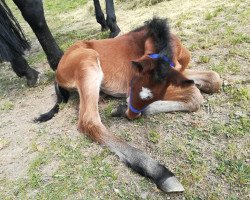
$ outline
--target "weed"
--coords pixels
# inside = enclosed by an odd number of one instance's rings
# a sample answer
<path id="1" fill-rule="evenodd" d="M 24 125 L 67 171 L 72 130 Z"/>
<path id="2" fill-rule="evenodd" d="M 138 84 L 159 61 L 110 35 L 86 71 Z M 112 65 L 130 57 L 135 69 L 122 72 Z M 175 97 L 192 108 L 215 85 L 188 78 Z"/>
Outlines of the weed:
<path id="1" fill-rule="evenodd" d="M 148 136 L 148 140 L 153 143 L 158 143 L 160 138 L 160 134 L 154 130 L 150 130 L 152 131 L 149 131 Z"/>
<path id="2" fill-rule="evenodd" d="M 8 100 L 6 100 L 1 107 L 0 111 L 1 110 L 5 111 L 9 111 L 13 109 L 14 107 L 14 103 Z"/>
<path id="3" fill-rule="evenodd" d="M 203 55 L 199 57 L 199 62 L 202 63 L 208 63 L 210 61 L 211 57 Z"/>
<path id="4" fill-rule="evenodd" d="M 87 1 L 85 0 L 55 0 L 53 1 L 46 1 L 44 2 L 44 6 L 47 11 L 48 12 L 54 15 L 57 14 L 62 14 L 66 12 L 69 12 L 78 8 L 79 8 L 79 4 L 82 8 Z"/>
<path id="5" fill-rule="evenodd" d="M 225 177 L 227 181 L 234 185 L 238 185 L 243 187 L 247 184 L 249 180 L 250 168 L 248 164 L 246 163 L 246 159 L 244 155 L 244 151 L 239 152 L 239 147 L 234 143 L 229 143 L 225 149 L 220 151 L 216 152 L 216 157 L 219 161 L 218 165 L 216 169 L 218 175 Z M 240 148 L 243 149 L 243 147 Z"/>

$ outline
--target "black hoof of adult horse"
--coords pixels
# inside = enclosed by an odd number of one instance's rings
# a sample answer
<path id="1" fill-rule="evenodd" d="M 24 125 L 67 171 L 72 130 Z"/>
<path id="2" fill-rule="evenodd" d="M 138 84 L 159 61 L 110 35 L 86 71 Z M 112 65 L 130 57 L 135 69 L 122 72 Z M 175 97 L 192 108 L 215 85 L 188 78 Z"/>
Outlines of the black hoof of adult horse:
<path id="1" fill-rule="evenodd" d="M 117 36 L 120 32 L 121 31 L 119 27 L 116 25 L 115 29 L 113 32 L 112 30 L 109 36 L 109 38 L 113 38 Z"/>
<path id="2" fill-rule="evenodd" d="M 27 82 L 28 87 L 35 87 L 38 82 L 39 78 L 39 74 L 40 74 L 39 72 L 31 68 L 30 68 L 26 76 Z"/>
<path id="3" fill-rule="evenodd" d="M 125 104 L 120 104 L 119 106 L 111 111 L 111 117 L 126 117 L 125 113 L 127 109 L 127 105 Z"/>

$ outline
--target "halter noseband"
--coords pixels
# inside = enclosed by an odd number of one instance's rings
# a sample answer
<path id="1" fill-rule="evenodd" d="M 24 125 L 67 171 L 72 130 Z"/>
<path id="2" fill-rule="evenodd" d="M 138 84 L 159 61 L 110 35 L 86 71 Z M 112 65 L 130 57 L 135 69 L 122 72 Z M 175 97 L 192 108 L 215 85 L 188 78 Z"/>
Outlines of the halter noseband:
<path id="1" fill-rule="evenodd" d="M 174 64 L 167 56 L 154 53 L 155 54 L 149 54 L 148 56 L 153 59 L 161 58 L 162 59 L 166 62 L 168 62 L 170 67 L 174 68 Z M 131 81 L 130 91 L 129 104 L 129 109 L 134 113 L 138 114 L 144 111 L 147 107 L 148 106 L 143 107 L 142 109 L 138 110 L 132 106 L 131 100 L 132 98 L 132 79 Z"/>
<path id="2" fill-rule="evenodd" d="M 130 93 L 129 102 L 129 109 L 134 113 L 138 114 L 144 111 L 147 107 L 148 106 L 143 107 L 142 109 L 138 110 L 132 106 L 131 100 L 132 98 L 132 79 L 131 81 Z"/>

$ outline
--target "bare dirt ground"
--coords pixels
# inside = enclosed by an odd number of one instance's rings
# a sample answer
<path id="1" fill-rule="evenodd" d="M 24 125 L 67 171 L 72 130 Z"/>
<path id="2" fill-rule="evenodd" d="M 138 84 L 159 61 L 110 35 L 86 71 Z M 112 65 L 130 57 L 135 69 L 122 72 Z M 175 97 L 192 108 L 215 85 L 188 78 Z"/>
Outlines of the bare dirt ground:
<path id="1" fill-rule="evenodd" d="M 219 73 L 224 82 L 223 87 L 219 93 L 211 95 L 204 94 L 205 101 L 200 110 L 194 113 L 176 113 L 148 116 L 132 122 L 125 119 L 110 118 L 110 110 L 122 100 L 107 98 L 100 105 L 100 110 L 103 122 L 111 132 L 122 137 L 147 152 L 153 157 L 163 163 L 176 173 L 186 190 L 184 194 L 165 194 L 157 189 L 155 185 L 148 180 L 139 176 L 123 165 L 112 153 L 92 142 L 86 137 L 76 131 L 78 98 L 75 94 L 68 105 L 63 105 L 59 113 L 51 120 L 45 123 L 38 124 L 33 122 L 34 118 L 50 109 L 55 101 L 55 97 L 53 85 L 53 73 L 50 69 L 40 46 L 29 28 L 23 21 L 13 5 L 8 1 L 17 14 L 25 31 L 32 43 L 32 50 L 26 54 L 30 64 L 43 74 L 43 79 L 37 87 L 28 89 L 24 79 L 17 78 L 10 68 L 9 63 L 1 63 L 0 86 L 0 199 L 186 199 L 249 199 L 249 154 L 250 140 L 249 136 L 250 128 L 250 78 L 249 57 L 250 53 L 249 38 L 249 5 L 246 1 L 236 0 L 225 1 L 219 0 L 210 1 L 202 0 L 184 1 L 166 1 L 150 6 L 139 6 L 131 9 L 129 2 L 116 1 L 116 13 L 118 23 L 123 33 L 139 26 L 154 16 L 167 17 L 174 33 L 178 35 L 192 54 L 191 68 L 199 70 L 213 70 Z M 53 6 L 59 2 L 46 0 L 45 5 L 47 20 L 53 34 L 63 50 L 78 39 L 104 38 L 106 34 L 100 33 L 100 28 L 93 15 L 92 1 L 81 7 L 71 8 L 67 11 L 55 10 Z M 52 11 L 57 13 L 52 15 Z"/>

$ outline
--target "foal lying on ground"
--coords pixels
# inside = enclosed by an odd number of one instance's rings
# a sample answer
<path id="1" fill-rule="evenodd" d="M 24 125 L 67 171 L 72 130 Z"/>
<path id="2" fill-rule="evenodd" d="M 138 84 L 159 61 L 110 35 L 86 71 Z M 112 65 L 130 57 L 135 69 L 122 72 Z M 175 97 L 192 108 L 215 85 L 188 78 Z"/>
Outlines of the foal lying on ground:
<path id="1" fill-rule="evenodd" d="M 189 53 L 180 43 L 176 36 L 170 34 L 168 26 L 165 20 L 154 18 L 143 26 L 122 36 L 112 39 L 85 41 L 80 41 L 76 43 L 67 50 L 59 63 L 56 74 L 58 103 L 62 101 L 67 101 L 69 96 L 67 90 L 73 88 L 77 89 L 80 97 L 78 130 L 87 134 L 95 141 L 106 146 L 112 151 L 119 156 L 122 161 L 138 173 L 153 180 L 159 188 L 165 192 L 177 192 L 184 191 L 184 189 L 172 172 L 165 167 L 154 160 L 147 154 L 136 148 L 131 146 L 124 141 L 109 133 L 101 121 L 98 109 L 98 102 L 100 90 L 109 95 L 117 97 L 122 97 L 129 96 L 129 105 L 126 112 L 127 117 L 132 119 L 140 116 L 141 112 L 148 113 L 178 111 L 194 111 L 198 109 L 202 101 L 202 97 L 194 82 L 199 83 L 201 88 L 207 87 L 207 83 L 211 84 L 210 88 L 214 88 L 213 80 L 218 78 L 216 74 L 212 72 L 197 72 L 190 71 L 186 74 L 194 80 L 187 79 L 177 70 L 184 71 L 188 64 L 190 57 Z M 39 117 L 36 121 L 45 121 L 51 118 L 58 110 L 58 105 L 56 104 L 50 112 Z M 173 69 L 174 65 L 177 66 L 178 70 Z"/>

